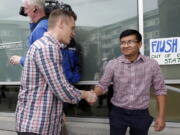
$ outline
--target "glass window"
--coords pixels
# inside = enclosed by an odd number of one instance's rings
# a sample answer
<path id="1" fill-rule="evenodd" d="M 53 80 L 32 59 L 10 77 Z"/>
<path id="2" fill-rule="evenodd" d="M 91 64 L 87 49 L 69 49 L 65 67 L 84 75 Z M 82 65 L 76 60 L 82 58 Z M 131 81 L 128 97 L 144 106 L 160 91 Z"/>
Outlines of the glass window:
<path id="1" fill-rule="evenodd" d="M 137 0 L 125 0 L 127 1 L 121 0 L 84 0 L 86 1 L 78 0 L 74 1 L 70 0 L 65 1 L 70 4 L 76 12 L 78 17 L 77 22 L 76 37 L 82 48 L 82 81 L 88 81 L 99 80 L 102 66 L 105 60 L 109 60 L 120 55 L 119 46 L 119 36 L 122 31 L 126 29 L 132 28 L 136 29 L 138 28 L 137 19 Z"/>
<path id="2" fill-rule="evenodd" d="M 119 36 L 122 31 L 126 29 L 138 29 L 137 6 L 137 1 L 127 0 L 126 1 L 122 0 L 88 0 L 84 1 L 76 0 L 78 1 L 66 0 L 73 8 L 77 14 L 78 17 L 77 22 L 76 37 L 79 43 L 81 44 L 83 56 L 82 57 L 82 80 L 85 81 L 99 80 L 102 74 L 102 66 L 109 60 L 120 55 L 119 42 Z M 86 102 L 82 100 L 78 105 L 70 105 L 67 112 L 68 116 L 77 116 L 84 117 L 82 116 L 95 117 L 107 117 L 109 112 L 111 108 L 110 100 L 112 95 L 112 88 L 110 85 L 109 89 L 109 93 L 105 95 L 98 97 L 98 100 L 96 104 L 90 107 Z M 76 86 L 82 89 L 92 89 L 92 86 Z"/>
<path id="3" fill-rule="evenodd" d="M 69 0 L 64 1 L 71 5 L 78 17 L 76 24 L 77 24 L 76 33 L 76 39 L 80 44 L 82 48 L 82 81 L 93 80 L 99 80 L 102 72 L 102 65 L 111 59 L 120 55 L 119 46 L 119 35 L 123 30 L 131 28 L 138 29 L 137 6 L 137 0 L 95 0 L 84 0 L 86 1 L 78 0 L 75 1 Z M 22 55 L 26 52 L 26 42 L 25 42 L 29 32 L 28 29 L 28 22 L 25 18 L 18 15 L 19 9 L 21 5 L 21 0 L 17 0 L 12 2 L 11 3 L 5 0 L 2 0 L 0 7 L 0 29 L 1 27 L 0 36 L 0 45 L 1 49 L 0 56 L 1 61 L 0 70 L 1 72 L 0 81 L 19 81 L 21 67 L 8 65 L 8 61 L 10 56 L 15 54 Z M 93 107 L 89 106 L 86 102 L 82 100 L 78 105 L 71 105 L 68 109 L 68 116 L 78 116 L 107 117 L 110 107 L 110 94 L 99 97 L 98 102 Z M 1 111 L 14 111 L 16 104 L 19 87 L 14 87 L 9 88 L 9 86 L 2 86 L 0 89 L 2 96 L 0 104 Z M 78 88 L 90 90 L 93 86 L 83 86 L 77 85 Z M 9 9 L 14 9 L 10 12 Z M 9 97 L 12 96 L 13 98 Z"/>
<path id="4" fill-rule="evenodd" d="M 168 99 L 166 106 L 167 106 L 166 109 L 166 121 L 173 122 L 180 122 L 180 112 L 179 103 L 180 95 L 180 85 L 171 85 L 170 87 L 177 89 L 178 88 L 179 90 L 175 91 L 176 90 L 170 89 L 168 88 L 167 100 Z M 157 104 L 156 99 L 153 93 L 151 93 L 150 109 L 149 109 L 152 116 L 156 117 L 157 115 Z"/>
<path id="5" fill-rule="evenodd" d="M 77 21 L 76 38 L 81 46 L 82 53 L 82 59 L 81 63 L 82 67 L 82 77 L 81 81 L 88 81 L 99 80 L 100 76 L 101 69 L 104 62 L 104 59 L 108 60 L 119 55 L 119 35 L 124 29 L 131 28 L 137 29 L 137 0 L 132 1 L 130 0 L 122 1 L 124 0 L 88 0 L 84 1 L 80 0 L 73 1 L 71 0 L 67 0 L 66 3 L 70 4 L 76 13 L 78 17 Z M 26 39 L 28 35 L 29 31 L 28 26 L 28 19 L 19 15 L 19 8 L 23 2 L 21 0 L 17 0 L 12 2 L 9 2 L 5 0 L 2 0 L 0 7 L 0 57 L 1 63 L 0 68 L 1 74 L 0 78 L 0 82 L 20 81 L 21 66 L 13 66 L 9 64 L 9 60 L 10 56 L 17 54 L 23 56 L 26 52 Z M 14 10 L 8 10 L 12 8 Z"/>
<path id="6" fill-rule="evenodd" d="M 21 5 L 22 1 L 23 0 L 10 1 L 2 0 L 0 6 L 0 62 L 1 60 L 0 69 L 0 82 L 18 81 L 20 80 L 21 70 L 22 67 L 20 66 L 13 66 L 9 64 L 9 58 L 13 55 L 17 55 L 24 56 L 24 55 L 26 52 L 27 47 L 26 46 L 26 39 L 28 35 L 29 32 L 28 27 L 28 22 L 25 17 L 21 17 L 19 14 L 19 9 Z"/>
<path id="7" fill-rule="evenodd" d="M 0 86 L 0 112 L 14 112 L 16 107 L 18 92 L 19 94 L 19 86 Z"/>
<path id="8" fill-rule="evenodd" d="M 137 18 L 137 1 L 127 0 L 84 0 L 86 1 L 78 0 L 74 1 L 70 0 L 65 1 L 72 6 L 78 17 L 77 23 L 76 36 L 77 41 L 79 42 L 82 48 L 82 80 L 99 80 L 102 72 L 101 69 L 102 65 L 108 60 L 120 55 L 119 48 L 119 35 L 124 29 L 131 28 L 138 29 Z M 21 66 L 13 66 L 9 64 L 9 60 L 10 56 L 15 55 L 23 55 L 27 52 L 26 41 L 29 33 L 28 24 L 28 19 L 19 15 L 19 9 L 22 3 L 22 0 L 18 0 L 9 2 L 6 0 L 2 0 L 0 7 L 0 62 L 1 60 L 0 69 L 0 82 L 19 81 L 21 73 Z M 68 110 L 68 116 L 86 116 L 107 117 L 110 101 L 109 94 L 99 97 L 97 104 L 92 107 L 82 100 L 78 105 L 69 105 Z M 11 112 L 15 111 L 16 104 L 19 87 L 1 86 L 0 89 L 0 111 Z M 78 88 L 83 89 L 87 89 L 91 90 L 92 86 L 77 86 Z"/>
<path id="9" fill-rule="evenodd" d="M 180 1 L 178 0 L 171 0 L 173 1 L 165 0 L 144 0 L 144 35 L 145 51 L 145 55 L 150 55 L 149 44 L 149 40 L 152 39 L 159 38 L 176 37 L 180 37 L 180 26 L 179 28 L 180 20 L 180 13 L 179 15 L 180 9 Z M 170 79 L 180 79 L 180 73 L 179 71 L 180 65 L 162 65 L 161 67 L 165 77 L 165 79 L 169 80 Z"/>
<path id="10" fill-rule="evenodd" d="M 144 37 L 145 51 L 145 55 L 150 55 L 149 44 L 149 40 L 152 39 L 158 38 L 179 37 L 180 35 L 180 26 L 179 28 L 180 20 L 180 13 L 179 15 L 180 9 L 180 1 L 178 0 L 144 0 Z M 168 98 L 166 115 L 167 121 L 171 121 L 178 122 L 180 121 L 180 116 L 179 101 L 180 95 L 179 90 L 180 86 L 178 85 L 173 85 L 172 84 L 173 88 L 168 88 L 168 91 L 167 100 Z M 160 65 L 166 80 L 173 79 L 173 80 L 180 79 L 180 73 L 179 71 L 180 65 Z M 151 97 L 151 104 L 150 109 L 151 113 L 153 116 L 157 116 L 156 106 L 156 102 L 155 98 L 152 94 Z"/>

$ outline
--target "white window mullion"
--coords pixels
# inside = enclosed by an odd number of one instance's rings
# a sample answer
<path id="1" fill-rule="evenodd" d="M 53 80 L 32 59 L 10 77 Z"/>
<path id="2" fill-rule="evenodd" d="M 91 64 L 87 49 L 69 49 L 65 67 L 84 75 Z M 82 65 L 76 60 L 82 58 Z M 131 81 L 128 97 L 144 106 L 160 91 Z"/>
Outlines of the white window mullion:
<path id="1" fill-rule="evenodd" d="M 141 53 L 144 54 L 144 26 L 143 13 L 143 0 L 137 0 L 138 4 L 138 22 L 139 32 L 141 33 L 142 37 L 142 42 L 143 44 L 140 50 Z"/>

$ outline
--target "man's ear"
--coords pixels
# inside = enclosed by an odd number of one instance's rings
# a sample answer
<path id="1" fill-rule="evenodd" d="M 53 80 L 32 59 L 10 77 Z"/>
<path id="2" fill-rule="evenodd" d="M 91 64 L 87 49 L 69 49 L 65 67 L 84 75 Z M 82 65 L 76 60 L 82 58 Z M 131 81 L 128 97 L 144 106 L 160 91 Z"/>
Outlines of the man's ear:
<path id="1" fill-rule="evenodd" d="M 141 48 L 142 44 L 142 42 L 139 42 L 139 46 L 138 44 L 139 50 Z"/>
<path id="2" fill-rule="evenodd" d="M 58 20 L 57 24 L 60 29 L 62 29 L 64 24 L 63 20 L 61 18 L 59 19 Z"/>
<path id="3" fill-rule="evenodd" d="M 38 7 L 36 6 L 35 6 L 33 11 L 34 13 L 38 11 Z"/>

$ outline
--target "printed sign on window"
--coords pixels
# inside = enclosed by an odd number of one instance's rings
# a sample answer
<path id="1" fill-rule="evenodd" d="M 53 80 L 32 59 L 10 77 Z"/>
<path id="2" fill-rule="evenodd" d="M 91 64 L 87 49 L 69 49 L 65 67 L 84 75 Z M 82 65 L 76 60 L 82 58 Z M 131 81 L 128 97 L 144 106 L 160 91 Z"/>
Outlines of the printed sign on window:
<path id="1" fill-rule="evenodd" d="M 150 57 L 158 61 L 159 64 L 162 65 L 179 64 L 180 64 L 180 37 L 174 37 L 172 38 L 166 38 L 154 39 L 150 39 Z"/>

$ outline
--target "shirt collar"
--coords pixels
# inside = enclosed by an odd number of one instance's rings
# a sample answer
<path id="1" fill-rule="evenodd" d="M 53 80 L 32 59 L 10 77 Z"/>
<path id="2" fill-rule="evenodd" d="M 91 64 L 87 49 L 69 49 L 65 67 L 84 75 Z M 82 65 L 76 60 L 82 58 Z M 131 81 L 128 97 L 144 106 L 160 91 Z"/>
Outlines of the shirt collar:
<path id="1" fill-rule="evenodd" d="M 134 62 L 142 61 L 143 63 L 145 61 L 145 57 L 140 53 L 138 57 Z M 122 62 L 123 63 L 131 63 L 123 54 L 121 58 Z"/>
<path id="2" fill-rule="evenodd" d="M 31 32 L 33 31 L 39 22 L 46 19 L 49 19 L 45 16 L 41 18 L 35 23 L 29 23 L 30 28 Z"/>
<path id="3" fill-rule="evenodd" d="M 53 35 L 48 32 L 46 32 L 45 31 L 44 36 L 48 38 L 48 41 L 49 39 L 51 43 L 52 41 L 55 45 L 56 47 L 57 45 L 58 49 L 65 47 L 64 46 L 64 44 L 60 43 Z"/>
<path id="4" fill-rule="evenodd" d="M 43 17 L 39 19 L 36 23 L 38 24 L 39 22 L 43 20 L 48 19 L 46 16 L 43 16 Z"/>
<path id="5" fill-rule="evenodd" d="M 145 62 L 145 57 L 140 53 L 136 61 L 141 61 Z"/>

